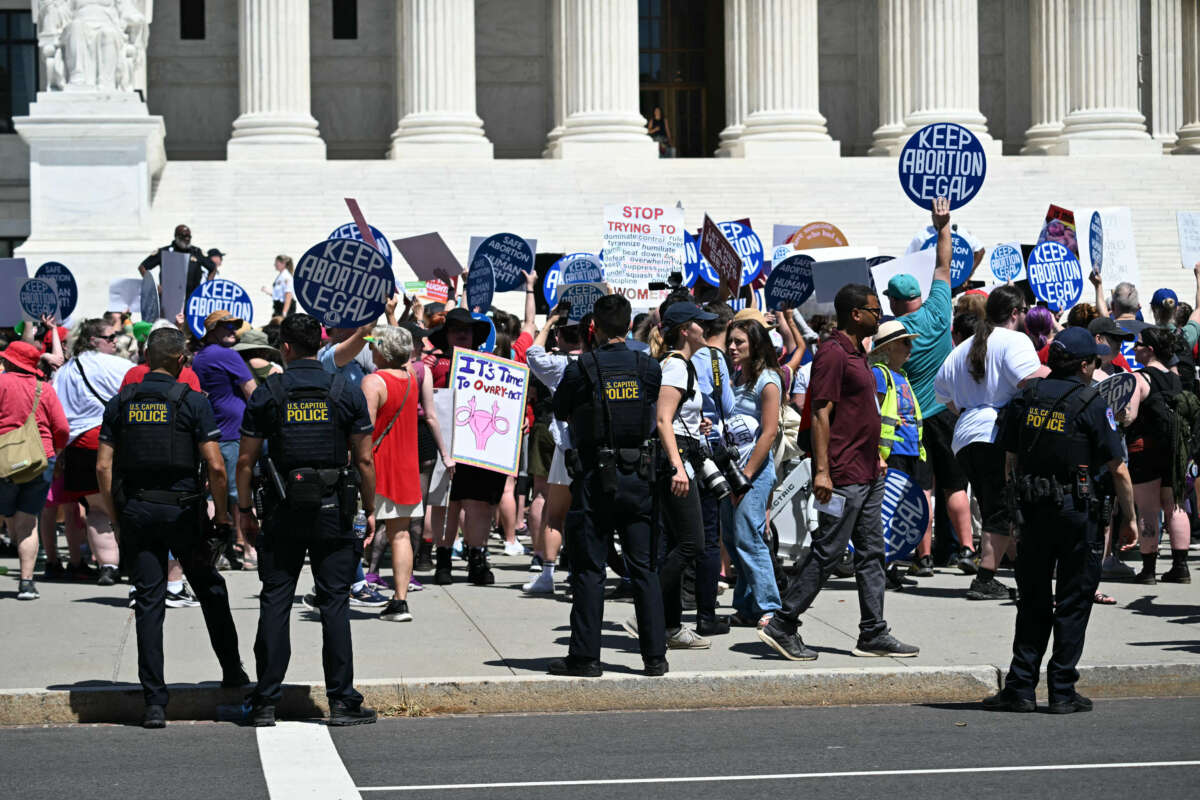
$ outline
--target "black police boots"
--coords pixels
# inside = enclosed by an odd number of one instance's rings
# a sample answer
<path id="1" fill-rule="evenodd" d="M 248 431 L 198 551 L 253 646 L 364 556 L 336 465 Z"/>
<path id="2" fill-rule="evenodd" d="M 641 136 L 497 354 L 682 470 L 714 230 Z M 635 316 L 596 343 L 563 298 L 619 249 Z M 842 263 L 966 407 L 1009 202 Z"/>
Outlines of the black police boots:
<path id="1" fill-rule="evenodd" d="M 414 562 L 414 571 L 422 573 L 432 571 L 434 568 L 432 557 L 433 550 L 431 541 L 422 539 L 416 554 Z"/>
<path id="2" fill-rule="evenodd" d="M 436 565 L 433 579 L 433 583 L 437 585 L 449 585 L 453 582 L 452 575 L 452 550 L 448 547 L 438 547 L 436 551 Z"/>
<path id="3" fill-rule="evenodd" d="M 351 705 L 335 700 L 330 702 L 330 711 L 327 725 L 337 727 L 376 723 L 377 714 L 374 709 L 363 707 L 360 703 L 356 705 Z"/>
<path id="4" fill-rule="evenodd" d="M 471 547 L 468 551 L 468 579 L 473 584 L 482 586 L 495 584 L 495 577 L 487 561 L 487 554 L 485 548 Z"/>
<path id="5" fill-rule="evenodd" d="M 166 724 L 165 707 L 162 705 L 147 705 L 145 709 L 142 727 L 148 729 L 160 729 L 165 728 Z"/>

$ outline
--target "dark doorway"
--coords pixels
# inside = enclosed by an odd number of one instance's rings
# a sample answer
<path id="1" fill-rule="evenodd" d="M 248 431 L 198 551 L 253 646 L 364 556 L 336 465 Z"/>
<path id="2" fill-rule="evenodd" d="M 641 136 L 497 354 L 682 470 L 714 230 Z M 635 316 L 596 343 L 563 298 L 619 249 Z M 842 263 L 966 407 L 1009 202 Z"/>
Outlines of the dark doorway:
<path id="1" fill-rule="evenodd" d="M 712 155 L 717 146 L 719 134 L 724 125 L 724 31 L 723 0 L 639 0 L 639 51 L 640 111 L 648 121 L 656 107 L 661 109 L 676 157 L 704 157 Z"/>

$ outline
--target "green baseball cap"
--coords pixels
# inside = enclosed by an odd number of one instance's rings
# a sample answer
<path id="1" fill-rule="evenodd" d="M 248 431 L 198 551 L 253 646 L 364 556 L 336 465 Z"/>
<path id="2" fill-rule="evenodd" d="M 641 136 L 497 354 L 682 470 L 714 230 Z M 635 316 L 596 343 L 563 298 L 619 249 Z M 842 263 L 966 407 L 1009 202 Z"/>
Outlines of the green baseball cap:
<path id="1" fill-rule="evenodd" d="M 885 293 L 888 297 L 899 300 L 909 300 L 919 298 L 921 294 L 920 286 L 916 278 L 910 274 L 900 272 L 889 280 Z"/>

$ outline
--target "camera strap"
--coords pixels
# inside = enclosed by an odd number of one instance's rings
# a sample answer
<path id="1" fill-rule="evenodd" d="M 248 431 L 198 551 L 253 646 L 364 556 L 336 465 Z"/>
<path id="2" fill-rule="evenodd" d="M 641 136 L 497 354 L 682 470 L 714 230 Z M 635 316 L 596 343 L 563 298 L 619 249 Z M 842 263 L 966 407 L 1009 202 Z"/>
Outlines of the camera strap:
<path id="1" fill-rule="evenodd" d="M 694 435 L 681 415 L 681 411 L 684 404 L 695 393 L 696 373 L 694 365 L 684 356 L 676 351 L 671 351 L 664 359 L 677 359 L 684 362 L 688 378 L 686 391 L 683 395 L 675 411 L 674 418 L 678 419 L 687 437 L 699 443 L 702 439 L 698 431 Z"/>

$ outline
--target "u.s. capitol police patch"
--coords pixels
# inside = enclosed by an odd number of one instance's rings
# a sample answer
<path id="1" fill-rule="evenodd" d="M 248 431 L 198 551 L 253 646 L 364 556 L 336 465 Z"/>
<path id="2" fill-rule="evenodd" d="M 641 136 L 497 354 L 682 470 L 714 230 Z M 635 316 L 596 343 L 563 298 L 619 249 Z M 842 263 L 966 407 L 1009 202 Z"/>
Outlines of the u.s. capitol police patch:
<path id="1" fill-rule="evenodd" d="M 1113 412 L 1111 408 L 1106 409 L 1106 414 L 1107 420 L 1112 430 L 1115 431 L 1117 430 L 1117 423 Z"/>

